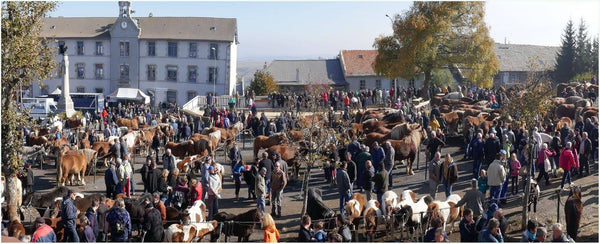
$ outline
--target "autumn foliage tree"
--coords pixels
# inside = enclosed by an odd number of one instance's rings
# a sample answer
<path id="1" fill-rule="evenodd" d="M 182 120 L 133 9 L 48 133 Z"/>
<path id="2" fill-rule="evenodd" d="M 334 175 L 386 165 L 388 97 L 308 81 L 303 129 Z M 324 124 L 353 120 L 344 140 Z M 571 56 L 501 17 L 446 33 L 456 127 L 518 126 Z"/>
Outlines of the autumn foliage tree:
<path id="1" fill-rule="evenodd" d="M 271 92 L 278 91 L 278 87 L 276 82 L 273 77 L 268 71 L 259 70 L 255 72 L 254 77 L 251 81 L 249 87 L 250 90 L 254 91 L 256 95 L 266 95 Z"/>
<path id="2" fill-rule="evenodd" d="M 7 178 L 8 198 L 9 204 L 14 206 L 17 201 L 15 191 L 10 189 L 15 189 L 16 172 L 23 167 L 23 162 L 17 159 L 17 155 L 22 146 L 23 137 L 21 131 L 22 126 L 27 124 L 26 115 L 18 113 L 17 100 L 18 88 L 31 85 L 36 81 L 40 81 L 46 78 L 54 68 L 53 54 L 50 48 L 44 44 L 44 39 L 38 38 L 42 27 L 42 21 L 57 3 L 49 2 L 26 1 L 22 2 L 2 1 L 2 29 L 1 40 L 2 46 L 1 53 L 2 57 L 1 64 L 2 68 L 1 75 L 2 90 L 1 123 L 2 154 L 1 159 L 3 172 Z M 16 216 L 16 209 L 8 208 L 11 219 Z"/>
<path id="3" fill-rule="evenodd" d="M 374 64 L 375 71 L 380 75 L 391 79 L 399 77 L 410 79 L 421 73 L 425 76 L 424 86 L 428 87 L 432 79 L 434 70 L 454 65 L 463 70 L 470 81 L 482 87 L 491 87 L 493 83 L 493 77 L 499 68 L 499 61 L 493 50 L 494 42 L 489 35 L 489 31 L 484 20 L 485 12 L 485 2 L 414 2 L 410 9 L 404 13 L 396 15 L 393 25 L 393 35 L 377 37 L 373 46 L 379 51 Z"/>

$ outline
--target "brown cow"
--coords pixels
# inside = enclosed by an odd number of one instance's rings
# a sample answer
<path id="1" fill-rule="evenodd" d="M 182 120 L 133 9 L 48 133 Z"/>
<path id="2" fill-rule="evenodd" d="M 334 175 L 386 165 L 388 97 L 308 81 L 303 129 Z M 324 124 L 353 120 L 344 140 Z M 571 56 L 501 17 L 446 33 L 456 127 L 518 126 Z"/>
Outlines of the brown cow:
<path id="1" fill-rule="evenodd" d="M 281 155 L 281 159 L 285 161 L 289 167 L 293 167 L 294 171 L 294 175 L 297 176 L 300 165 L 300 163 L 297 157 L 298 155 L 298 150 L 296 150 L 296 148 L 289 145 L 275 145 L 268 148 L 267 151 L 269 155 L 273 155 L 275 152 Z"/>
<path id="2" fill-rule="evenodd" d="M 372 146 L 374 142 L 378 142 L 381 145 L 387 140 L 391 139 L 391 133 L 387 134 L 383 134 L 375 132 L 372 132 L 367 134 L 365 139 L 363 142 L 363 144 L 370 147 Z"/>
<path id="3" fill-rule="evenodd" d="M 576 118 L 575 117 L 576 108 L 575 105 L 571 104 L 562 104 L 555 108 L 555 112 L 554 114 L 557 118 L 568 117 L 572 119 Z"/>
<path id="4" fill-rule="evenodd" d="M 214 155 L 215 153 L 216 148 L 218 147 L 221 136 L 221 132 L 222 131 L 218 130 L 214 132 L 213 132 L 208 135 L 204 135 L 196 133 L 189 138 L 195 143 L 198 142 L 203 143 L 200 145 L 196 145 L 195 147 L 194 154 L 201 154 L 203 150 L 208 150 L 209 155 Z M 201 142 L 200 141 L 202 139 L 209 142 L 211 143 Z"/>
<path id="5" fill-rule="evenodd" d="M 66 122 L 68 126 L 68 128 L 73 129 L 80 129 L 83 125 L 82 121 L 80 119 L 74 118 L 69 118 Z"/>
<path id="6" fill-rule="evenodd" d="M 135 117 L 131 119 L 121 118 L 117 120 L 117 124 L 119 127 L 123 127 L 124 126 L 129 128 L 130 129 L 137 130 L 139 127 L 139 121 L 137 117 Z"/>
<path id="7" fill-rule="evenodd" d="M 241 122 L 237 122 L 237 123 L 226 129 L 225 128 L 213 127 L 207 130 L 205 134 L 209 134 L 214 132 L 217 131 L 221 131 L 221 137 L 220 142 L 226 143 L 227 145 L 227 149 L 229 149 L 234 141 L 239 132 L 243 130 L 243 123 Z"/>
<path id="8" fill-rule="evenodd" d="M 556 131 L 559 131 L 564 127 L 565 123 L 568 128 L 572 128 L 573 124 L 571 119 L 567 117 L 562 117 L 556 124 Z"/>
<path id="9" fill-rule="evenodd" d="M 289 136 L 292 141 L 300 141 L 304 140 L 304 136 L 301 131 L 295 130 L 289 130 Z M 362 127 L 361 128 L 362 130 Z"/>
<path id="10" fill-rule="evenodd" d="M 449 130 L 447 131 L 449 132 L 453 132 L 457 134 L 458 134 L 458 125 L 461 120 L 461 119 L 458 113 L 456 112 L 452 112 L 450 113 L 441 113 L 441 114 L 447 125 Z"/>
<path id="11" fill-rule="evenodd" d="M 177 167 L 181 173 L 189 173 L 190 170 L 194 168 L 195 168 L 196 163 L 200 161 L 202 159 L 202 155 L 193 155 L 185 158 L 177 163 Z"/>
<path id="12" fill-rule="evenodd" d="M 268 148 L 272 146 L 277 145 L 288 142 L 287 136 L 283 133 L 277 133 L 269 137 L 260 135 L 255 138 L 254 143 L 254 158 L 256 158 L 258 154 L 258 151 L 263 148 Z"/>
<path id="13" fill-rule="evenodd" d="M 378 201 L 376 200 L 371 200 L 367 202 L 364 213 L 365 227 L 366 231 L 367 239 L 372 241 L 376 230 L 377 229 L 377 225 L 380 219 L 382 214 L 380 209 L 380 205 Z"/>
<path id="14" fill-rule="evenodd" d="M 177 157 L 182 158 L 183 158 L 190 152 L 194 150 L 194 142 L 193 140 L 189 140 L 180 143 L 170 142 L 169 141 L 165 147 L 167 149 L 171 149 L 172 154 Z"/>
<path id="15" fill-rule="evenodd" d="M 19 238 L 25 235 L 26 235 L 25 229 L 23 225 L 18 218 L 16 218 L 10 222 L 10 224 L 8 227 L 8 232 L 9 236 L 17 238 Z"/>
<path id="16" fill-rule="evenodd" d="M 114 152 L 111 152 L 111 146 L 110 142 L 108 142 L 98 141 L 93 144 L 91 148 L 97 152 L 100 159 L 104 159 L 104 163 L 105 167 L 108 167 L 108 160 L 114 161 L 115 160 L 114 156 L 115 158 Z"/>
<path id="17" fill-rule="evenodd" d="M 368 133 L 372 132 L 377 128 L 381 126 L 385 126 L 385 121 L 379 121 L 375 119 L 371 119 L 367 120 L 362 123 L 363 125 L 363 129 L 364 133 Z"/>
<path id="18" fill-rule="evenodd" d="M 177 224 L 173 224 L 165 230 L 165 240 L 168 242 L 191 242 L 195 239 L 199 243 L 203 238 L 203 237 L 214 232 L 215 229 L 217 229 L 218 223 L 217 221 L 209 221 L 211 222 L 196 223 L 192 223 L 184 225 Z"/>
<path id="19" fill-rule="evenodd" d="M 27 146 L 32 146 L 37 145 L 46 146 L 48 143 L 49 142 L 46 136 L 31 136 L 27 144 Z"/>

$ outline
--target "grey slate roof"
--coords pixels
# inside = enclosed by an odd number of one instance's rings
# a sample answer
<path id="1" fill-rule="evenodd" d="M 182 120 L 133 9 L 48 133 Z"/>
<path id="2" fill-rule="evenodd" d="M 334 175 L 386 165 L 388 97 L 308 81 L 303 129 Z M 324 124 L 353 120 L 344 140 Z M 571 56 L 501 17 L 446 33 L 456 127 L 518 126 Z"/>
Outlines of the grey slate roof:
<path id="1" fill-rule="evenodd" d="M 540 68 L 545 67 L 553 68 L 556 62 L 557 53 L 560 51 L 560 47 L 531 45 L 513 44 L 505 44 L 495 43 L 494 50 L 495 53 L 498 57 L 500 63 L 500 67 L 499 71 L 530 71 L 529 65 L 531 60 L 539 56 L 540 60 L 538 62 Z"/>
<path id="2" fill-rule="evenodd" d="M 236 41 L 237 25 L 237 20 L 233 18 L 184 17 L 143 17 L 137 18 L 132 18 L 139 20 L 139 25 L 141 29 L 140 39 L 166 39 L 189 40 L 206 40 L 229 41 Z M 116 17 L 60 17 L 56 18 L 45 18 L 41 34 L 42 37 L 70 38 L 99 38 L 104 37 L 109 38 L 109 32 L 110 26 L 116 22 Z"/>
<path id="3" fill-rule="evenodd" d="M 267 67 L 266 71 L 270 72 L 279 85 L 295 85 L 318 84 L 326 84 L 340 86 L 344 86 L 347 84 L 343 75 L 341 65 L 338 59 L 327 59 L 325 60 L 275 60 Z"/>

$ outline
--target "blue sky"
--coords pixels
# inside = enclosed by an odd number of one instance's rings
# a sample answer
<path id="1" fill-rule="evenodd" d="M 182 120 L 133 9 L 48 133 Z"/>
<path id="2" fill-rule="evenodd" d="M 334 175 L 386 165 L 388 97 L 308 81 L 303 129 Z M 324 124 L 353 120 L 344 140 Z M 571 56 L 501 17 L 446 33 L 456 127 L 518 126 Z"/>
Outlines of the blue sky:
<path id="1" fill-rule="evenodd" d="M 133 1 L 132 6 L 134 17 L 146 17 L 151 13 L 156 17 L 184 16 L 237 18 L 239 39 L 238 60 L 266 60 L 276 58 L 330 58 L 336 56 L 342 49 L 371 49 L 374 39 L 381 34 L 389 35 L 392 31 L 390 21 L 385 15 L 393 15 L 402 13 L 410 8 L 411 2 L 403 1 L 369 2 L 347 1 L 325 2 L 318 1 L 254 2 L 199 2 Z M 560 45 L 560 37 L 568 20 L 572 19 L 577 26 L 581 18 L 585 19 L 590 36 L 598 36 L 600 5 L 598 1 L 489 1 L 486 5 L 486 22 L 491 29 L 490 34 L 496 42 L 508 42 L 516 44 Z M 51 16 L 78 17 L 116 17 L 118 13 L 118 5 L 116 1 L 93 2 L 68 1 L 61 2 Z"/>

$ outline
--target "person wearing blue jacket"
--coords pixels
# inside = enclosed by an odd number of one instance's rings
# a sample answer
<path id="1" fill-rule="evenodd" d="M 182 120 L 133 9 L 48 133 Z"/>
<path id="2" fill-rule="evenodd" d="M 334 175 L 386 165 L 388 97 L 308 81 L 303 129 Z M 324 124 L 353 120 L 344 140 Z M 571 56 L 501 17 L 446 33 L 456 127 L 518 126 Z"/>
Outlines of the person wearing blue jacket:
<path id="1" fill-rule="evenodd" d="M 374 142 L 373 145 L 373 147 L 370 152 L 372 157 L 372 164 L 375 169 L 379 169 L 379 164 L 381 164 L 385 158 L 385 153 L 383 148 L 379 146 L 379 144 L 378 142 Z"/>
<path id="2" fill-rule="evenodd" d="M 484 157 L 484 150 L 482 138 L 482 134 L 478 133 L 471 143 L 470 148 L 471 146 L 471 157 L 473 160 L 473 178 L 477 178 L 479 173 L 481 169 L 481 165 Z"/>
<path id="3" fill-rule="evenodd" d="M 46 224 L 44 218 L 38 216 L 35 220 L 35 225 L 36 229 L 34 233 L 33 232 L 32 242 L 36 243 L 39 242 L 44 242 L 53 243 L 57 242 L 57 238 L 55 233 L 53 230 L 53 228 Z"/>
<path id="4" fill-rule="evenodd" d="M 74 203 L 75 198 L 75 194 L 72 190 L 68 190 L 67 195 L 63 199 L 61 210 L 62 224 L 63 224 L 65 239 L 66 242 L 79 242 L 79 237 L 76 230 L 76 226 L 77 216 L 79 212 Z"/>
<path id="5" fill-rule="evenodd" d="M 489 220 L 488 225 L 486 230 L 480 232 L 478 238 L 478 242 L 493 242 L 500 243 L 504 242 L 503 236 L 502 236 L 498 220 L 494 218 L 493 218 Z"/>

